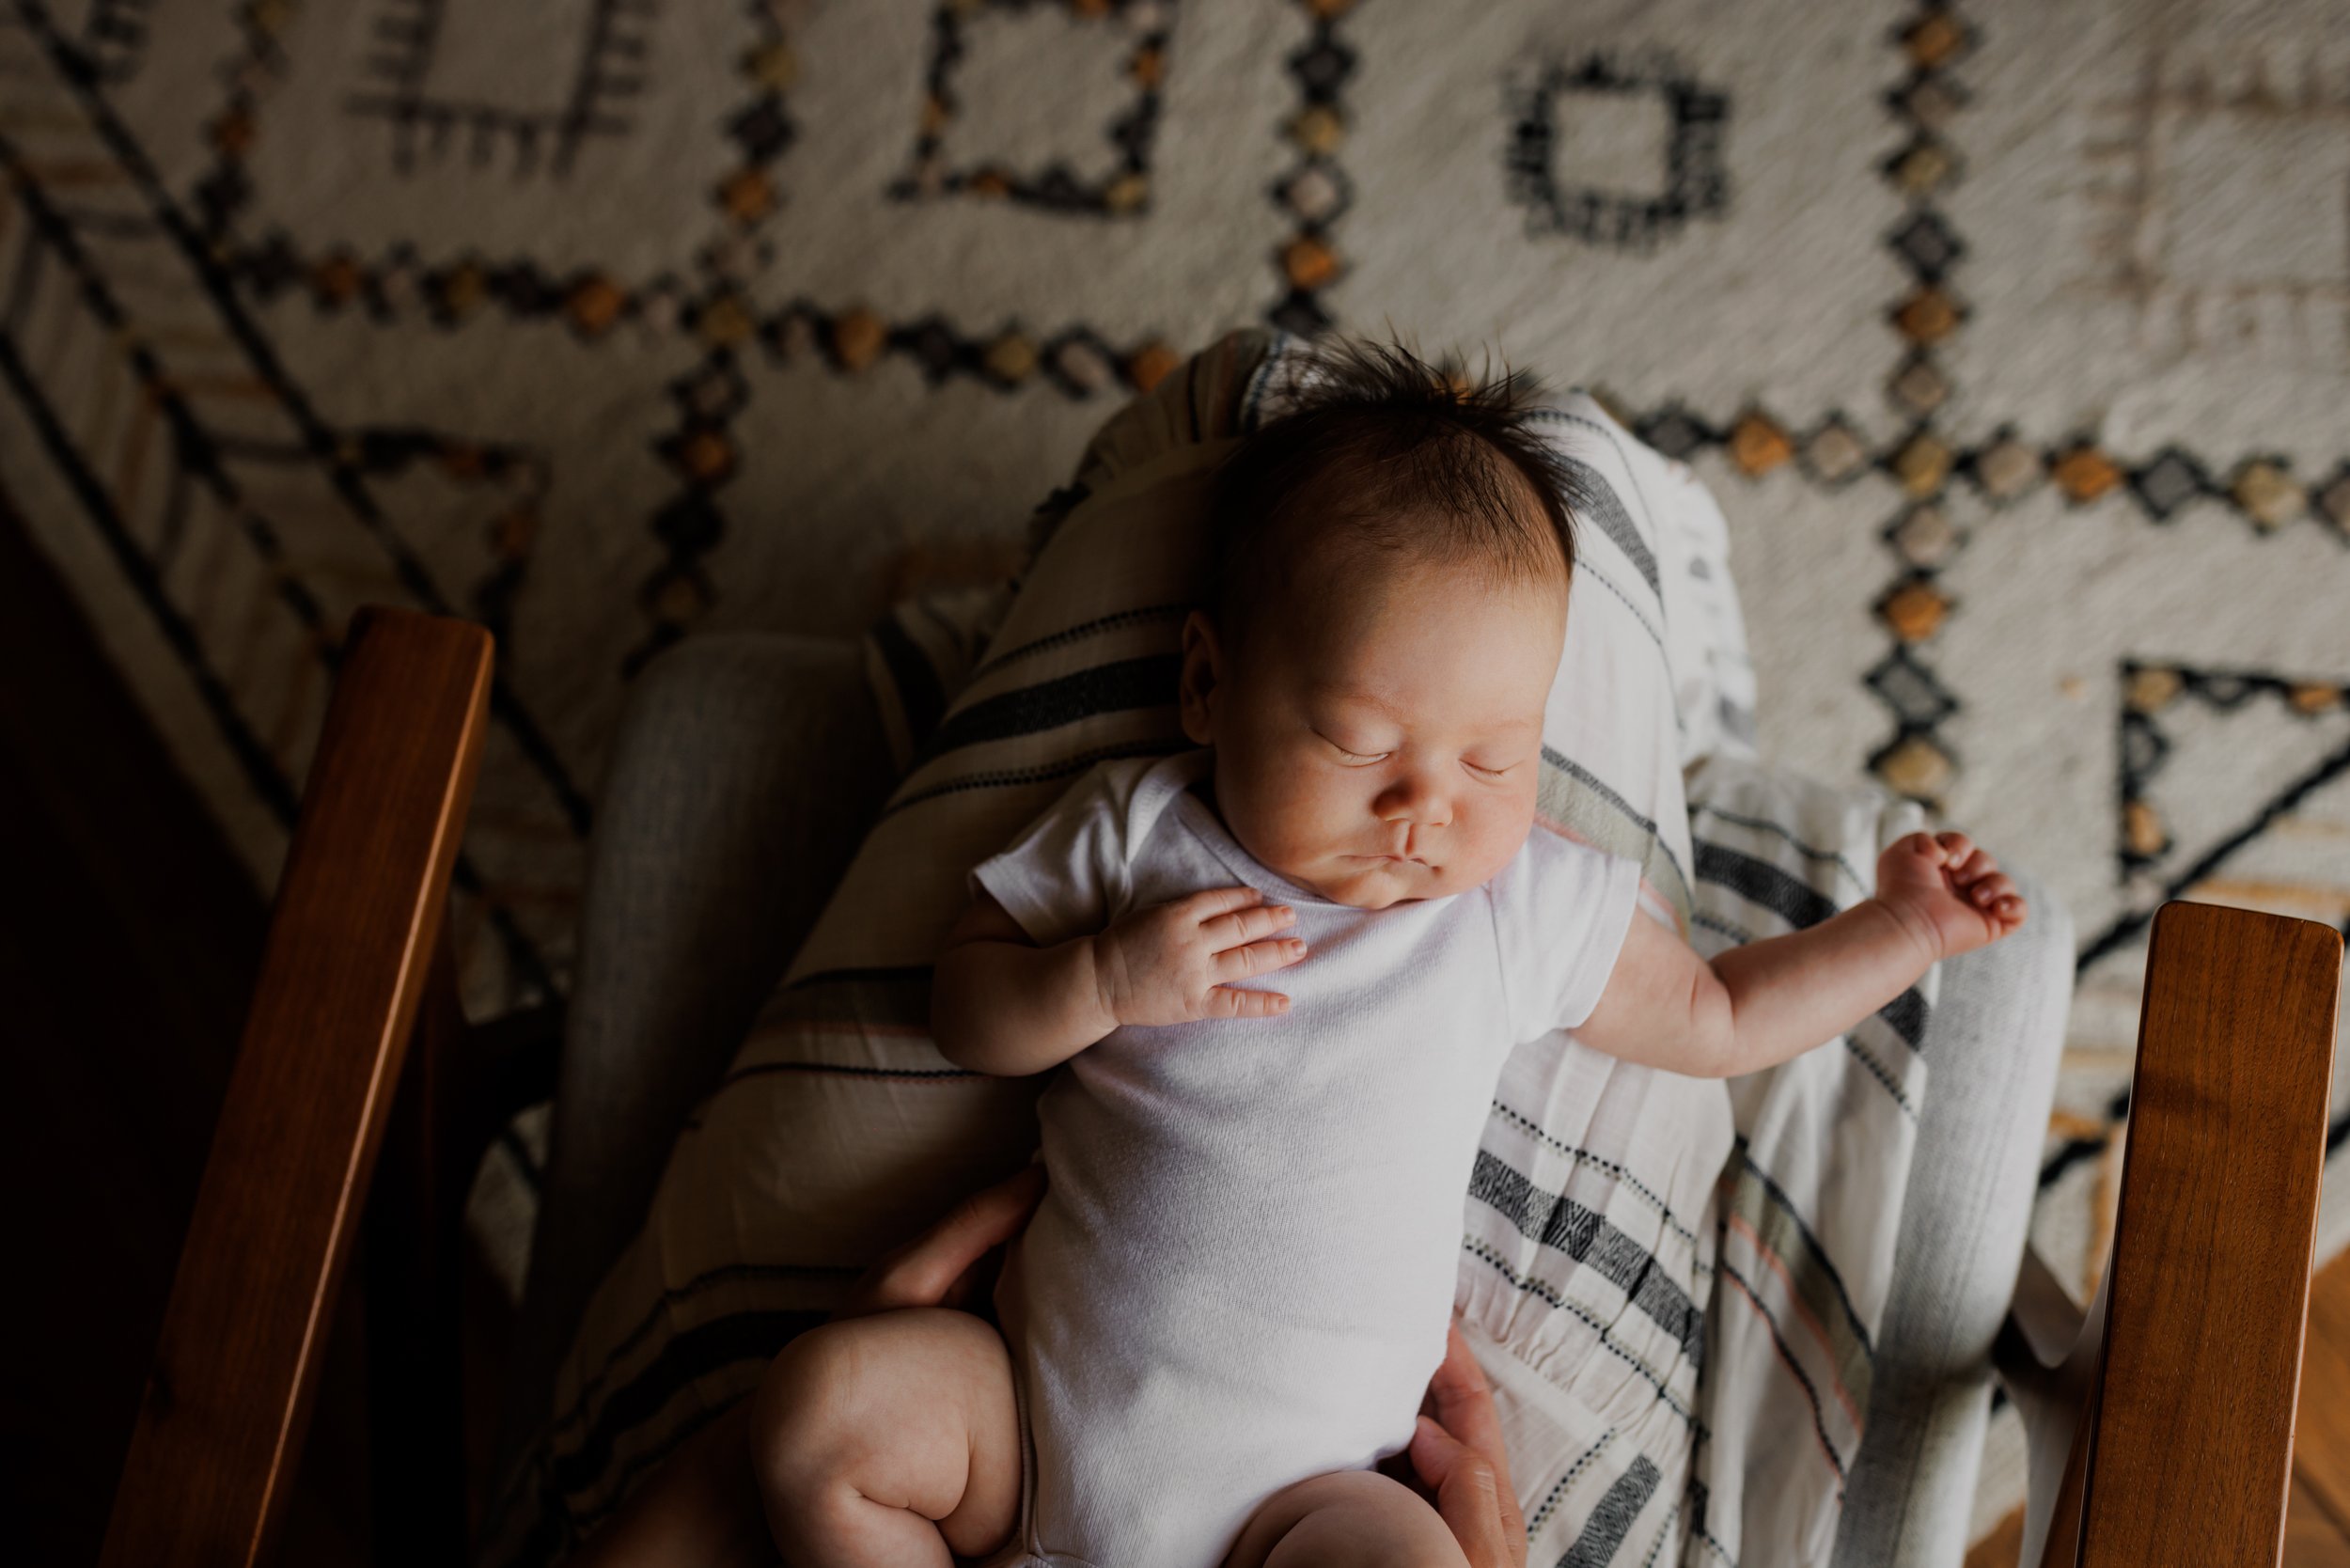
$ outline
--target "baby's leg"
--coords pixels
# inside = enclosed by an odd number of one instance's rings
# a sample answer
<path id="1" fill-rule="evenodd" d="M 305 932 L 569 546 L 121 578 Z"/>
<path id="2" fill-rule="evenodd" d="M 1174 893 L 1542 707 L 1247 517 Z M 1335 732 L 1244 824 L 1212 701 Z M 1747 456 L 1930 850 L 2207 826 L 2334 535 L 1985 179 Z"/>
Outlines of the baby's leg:
<path id="1" fill-rule="evenodd" d="M 791 1568 L 932 1564 L 948 1568 L 950 1553 L 973 1557 L 1000 1545 L 1017 1523 L 1021 1486 L 1021 1448 L 1010 1356 L 996 1330 L 976 1316 L 942 1309 L 907 1309 L 828 1324 L 795 1340 L 776 1358 L 753 1401 L 750 1435 L 752 1466 L 776 1546 Z"/>
<path id="2" fill-rule="evenodd" d="M 1402 1483 L 1372 1471 L 1340 1471 L 1308 1478 L 1275 1494 L 1259 1507 L 1224 1561 L 1227 1568 L 1467 1568 L 1461 1547 L 1434 1510 Z"/>

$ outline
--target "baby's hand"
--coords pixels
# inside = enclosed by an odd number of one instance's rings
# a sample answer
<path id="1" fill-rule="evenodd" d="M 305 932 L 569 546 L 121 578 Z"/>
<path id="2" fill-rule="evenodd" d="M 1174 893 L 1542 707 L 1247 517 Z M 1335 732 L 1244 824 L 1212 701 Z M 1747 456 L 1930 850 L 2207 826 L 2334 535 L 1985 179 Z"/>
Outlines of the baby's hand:
<path id="1" fill-rule="evenodd" d="M 1207 1018 L 1264 1017 L 1287 1011 L 1287 996 L 1226 984 L 1296 963 L 1308 950 L 1303 940 L 1269 936 L 1295 920 L 1291 907 L 1264 905 L 1261 892 L 1245 886 L 1207 890 L 1130 914 L 1092 939 L 1094 973 L 1103 1009 L 1119 1025 L 1163 1025 Z"/>
<path id="2" fill-rule="evenodd" d="M 1953 956 L 1991 944 L 2021 927 L 2029 912 L 2011 879 L 1998 870 L 1996 859 L 1959 831 L 1935 834 L 1921 832 L 1905 836 L 1883 851 L 1877 869 L 1877 898 L 1895 912 L 1938 959 Z"/>

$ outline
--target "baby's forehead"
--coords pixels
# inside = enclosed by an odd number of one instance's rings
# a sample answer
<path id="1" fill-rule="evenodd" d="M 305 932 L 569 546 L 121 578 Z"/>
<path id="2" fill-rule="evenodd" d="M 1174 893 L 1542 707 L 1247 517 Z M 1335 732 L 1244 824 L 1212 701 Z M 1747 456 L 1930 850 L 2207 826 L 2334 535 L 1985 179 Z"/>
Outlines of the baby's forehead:
<path id="1" fill-rule="evenodd" d="M 1373 583 L 1357 584 L 1361 599 L 1348 604 L 1343 584 L 1329 583 L 1285 609 L 1276 600 L 1265 606 L 1271 636 L 1252 636 L 1233 651 L 1236 675 L 1256 659 L 1278 662 L 1279 679 L 1315 708 L 1394 720 L 1407 727 L 1496 730 L 1537 727 L 1560 649 L 1558 609 L 1531 584 L 1496 590 L 1455 571 L 1398 598 L 1384 597 Z"/>

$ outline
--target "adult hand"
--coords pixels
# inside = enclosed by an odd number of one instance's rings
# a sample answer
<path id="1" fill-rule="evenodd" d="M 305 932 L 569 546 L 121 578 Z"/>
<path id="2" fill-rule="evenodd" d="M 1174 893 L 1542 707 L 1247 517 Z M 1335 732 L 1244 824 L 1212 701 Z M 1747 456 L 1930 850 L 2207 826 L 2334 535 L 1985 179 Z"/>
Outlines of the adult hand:
<path id="1" fill-rule="evenodd" d="M 1408 1451 L 1412 1468 L 1472 1568 L 1525 1568 L 1528 1553 L 1527 1530 L 1509 1471 L 1507 1455 L 1490 1387 L 1456 1325 L 1449 1329 L 1447 1356 L 1430 1384 L 1426 1406 Z"/>
<path id="2" fill-rule="evenodd" d="M 986 1313 L 1000 1247 L 1024 1228 L 1045 1192 L 1045 1167 L 1035 1162 L 1001 1183 L 967 1196 L 928 1230 L 874 1262 L 832 1315 L 837 1321 L 901 1308 L 940 1306 Z"/>

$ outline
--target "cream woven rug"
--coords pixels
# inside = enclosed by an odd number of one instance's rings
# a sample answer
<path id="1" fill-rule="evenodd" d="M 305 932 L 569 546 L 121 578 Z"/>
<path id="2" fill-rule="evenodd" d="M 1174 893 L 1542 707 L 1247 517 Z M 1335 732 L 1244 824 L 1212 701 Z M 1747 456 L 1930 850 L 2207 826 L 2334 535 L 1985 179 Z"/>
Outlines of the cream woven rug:
<path id="1" fill-rule="evenodd" d="M 0 1 L 0 475 L 263 886 L 274 882 L 348 614 L 381 600 L 482 618 L 502 644 L 495 725 L 461 871 L 458 933 L 478 1014 L 563 990 L 602 753 L 630 677 L 677 636 L 723 626 L 850 633 L 908 588 L 1000 572 L 1026 516 L 1117 400 L 1234 323 L 1409 331 L 1427 348 L 1485 344 L 1596 391 L 1657 447 L 1696 463 L 1728 511 L 1759 673 L 1765 757 L 1828 777 L 1869 776 L 1926 800 L 2060 890 L 2078 919 L 2081 975 L 2038 1240 L 2084 1283 L 2103 1249 L 2149 917 L 2186 895 L 2350 924 L 2350 42 L 2333 0 L 2250 4 L 1395 0 L 542 0 Z M 1998 1429 L 1984 1516 L 2014 1495 Z M 2335 1202 L 2325 1247 L 2350 1241 L 2350 1200 Z"/>

